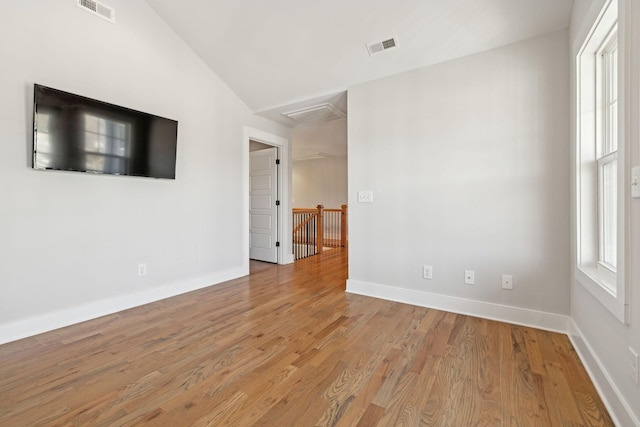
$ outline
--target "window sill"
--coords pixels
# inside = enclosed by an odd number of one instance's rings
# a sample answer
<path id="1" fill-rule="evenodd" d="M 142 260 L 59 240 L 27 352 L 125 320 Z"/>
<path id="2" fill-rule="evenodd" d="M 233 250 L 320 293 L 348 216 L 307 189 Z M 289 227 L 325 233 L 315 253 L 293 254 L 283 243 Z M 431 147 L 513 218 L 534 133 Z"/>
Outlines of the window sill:
<path id="1" fill-rule="evenodd" d="M 626 323 L 626 307 L 623 303 L 622 298 L 618 298 L 616 290 L 618 289 L 617 276 L 611 273 L 607 274 L 595 266 L 586 266 L 582 265 L 577 267 L 576 272 L 576 279 L 584 287 L 621 322 Z"/>
<path id="2" fill-rule="evenodd" d="M 601 288 L 612 297 L 616 298 L 616 275 L 611 271 L 605 271 L 604 267 L 586 266 L 579 266 L 578 269 L 586 276 L 586 280 L 593 282 L 588 285 L 591 286 L 597 286 Z"/>

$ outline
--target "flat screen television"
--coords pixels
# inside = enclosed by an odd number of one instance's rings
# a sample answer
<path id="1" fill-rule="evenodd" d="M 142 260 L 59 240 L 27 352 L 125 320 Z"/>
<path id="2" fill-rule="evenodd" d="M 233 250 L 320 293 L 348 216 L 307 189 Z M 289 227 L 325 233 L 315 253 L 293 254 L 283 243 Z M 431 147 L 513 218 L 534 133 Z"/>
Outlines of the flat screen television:
<path id="1" fill-rule="evenodd" d="M 173 120 L 88 98 L 40 85 L 34 84 L 34 110 L 33 169 L 74 171 L 92 173 L 136 176 L 171 179 L 175 179 L 178 122 Z"/>

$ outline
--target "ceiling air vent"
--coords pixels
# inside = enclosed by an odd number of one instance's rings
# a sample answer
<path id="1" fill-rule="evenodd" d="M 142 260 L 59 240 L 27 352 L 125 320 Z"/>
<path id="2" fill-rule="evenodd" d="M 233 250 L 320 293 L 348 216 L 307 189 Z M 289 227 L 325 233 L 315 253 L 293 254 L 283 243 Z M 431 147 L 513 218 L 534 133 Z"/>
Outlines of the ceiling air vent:
<path id="1" fill-rule="evenodd" d="M 283 113 L 282 115 L 302 124 L 309 124 L 329 121 L 346 117 L 346 114 L 328 102 L 321 104 Z"/>
<path id="2" fill-rule="evenodd" d="M 329 154 L 321 152 L 302 152 L 300 153 L 293 153 L 292 160 L 294 161 L 313 160 L 333 158 L 336 156 Z"/>
<path id="3" fill-rule="evenodd" d="M 93 0 L 77 0 L 77 5 L 84 10 L 109 21 L 115 24 L 116 17 L 114 9 L 108 6 L 103 3 Z"/>
<path id="4" fill-rule="evenodd" d="M 369 55 L 372 56 L 387 50 L 398 47 L 398 43 L 397 36 L 391 38 L 380 42 L 370 43 L 366 45 Z"/>

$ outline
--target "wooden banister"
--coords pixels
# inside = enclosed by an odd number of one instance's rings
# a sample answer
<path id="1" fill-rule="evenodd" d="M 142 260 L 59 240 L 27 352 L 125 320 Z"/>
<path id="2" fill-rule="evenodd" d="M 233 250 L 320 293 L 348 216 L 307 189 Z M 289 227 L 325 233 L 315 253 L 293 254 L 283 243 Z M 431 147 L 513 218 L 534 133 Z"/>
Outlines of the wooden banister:
<path id="1" fill-rule="evenodd" d="M 348 205 L 344 204 L 341 207 L 341 245 L 342 247 L 346 247 L 347 243 L 347 206 Z"/>
<path id="2" fill-rule="evenodd" d="M 294 234 L 311 221 L 316 217 L 313 215 L 311 215 L 305 220 L 296 226 L 293 231 Z M 312 212 L 303 211 L 305 212 L 295 212 L 298 213 L 315 213 L 315 211 L 310 211 Z"/>
<path id="3" fill-rule="evenodd" d="M 294 255 L 296 260 L 302 258 L 317 254 L 323 253 L 325 246 L 330 247 L 347 247 L 347 205 L 343 205 L 339 208 L 327 209 L 322 205 L 319 205 L 315 208 L 293 208 L 293 233 Z"/>
<path id="4" fill-rule="evenodd" d="M 318 212 L 317 233 L 317 241 L 316 239 L 317 247 L 317 253 L 320 254 L 323 252 L 324 244 L 324 234 L 323 230 L 324 230 L 323 224 L 324 212 L 324 205 L 318 205 L 317 208 Z"/>

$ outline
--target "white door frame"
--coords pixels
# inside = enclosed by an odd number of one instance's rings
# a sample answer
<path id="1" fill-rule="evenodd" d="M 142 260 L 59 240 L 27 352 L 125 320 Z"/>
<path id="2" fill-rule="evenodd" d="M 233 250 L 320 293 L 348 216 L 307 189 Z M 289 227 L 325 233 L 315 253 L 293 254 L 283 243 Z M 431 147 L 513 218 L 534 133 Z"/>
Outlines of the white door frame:
<path id="1" fill-rule="evenodd" d="M 277 220 L 282 213 L 279 203 L 279 177 L 280 167 L 276 159 L 279 159 L 279 147 L 260 145 L 266 148 L 250 151 L 250 204 L 249 208 L 250 214 L 250 259 L 274 263 L 278 262 L 278 227 Z"/>
<path id="2" fill-rule="evenodd" d="M 243 251 L 244 255 L 243 268 L 249 275 L 249 234 L 250 226 L 249 209 L 250 205 L 249 200 L 250 189 L 249 178 L 249 150 L 250 140 L 277 147 L 279 148 L 280 166 L 278 188 L 281 209 L 278 218 L 278 240 L 281 244 L 278 248 L 278 264 L 288 264 L 294 262 L 292 246 L 292 230 L 291 199 L 292 195 L 291 186 L 291 160 L 289 140 L 245 125 L 243 131 L 243 160 L 242 164 L 243 188 L 244 193 L 243 198 Z"/>

